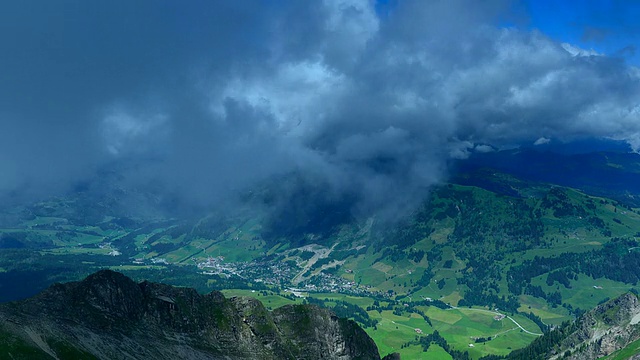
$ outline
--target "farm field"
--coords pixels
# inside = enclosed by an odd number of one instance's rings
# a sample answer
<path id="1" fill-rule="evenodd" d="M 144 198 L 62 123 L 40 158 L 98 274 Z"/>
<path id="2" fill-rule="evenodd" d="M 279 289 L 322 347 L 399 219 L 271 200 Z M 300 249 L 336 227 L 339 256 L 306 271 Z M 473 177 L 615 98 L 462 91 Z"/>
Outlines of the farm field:
<path id="1" fill-rule="evenodd" d="M 633 272 L 610 264 L 632 262 L 639 253 L 640 216 L 638 209 L 606 198 L 588 195 L 575 189 L 539 184 L 534 185 L 514 183 L 525 196 L 509 196 L 476 186 L 448 184 L 436 190 L 412 218 L 391 227 L 377 227 L 373 218 L 341 224 L 322 239 L 310 233 L 294 240 L 292 233 L 278 237 L 264 235 L 269 224 L 262 213 L 247 211 L 224 217 L 207 215 L 194 220 L 161 219 L 141 220 L 108 216 L 77 226 L 77 213 L 55 201 L 34 205 L 30 216 L 14 217 L 11 223 L 0 228 L 0 287 L 16 278 L 29 279 L 14 291 L 2 293 L 10 299 L 27 296 L 55 281 L 77 280 L 97 269 L 108 268 L 122 272 L 140 281 L 146 279 L 193 287 L 204 293 L 221 289 L 226 296 L 253 296 L 270 308 L 308 302 L 331 308 L 340 316 L 353 317 L 377 343 L 382 353 L 398 352 L 409 359 L 428 355 L 448 359 L 454 351 L 467 352 L 474 360 L 488 354 L 505 355 L 528 344 L 550 326 L 559 325 L 606 300 L 637 288 Z M 494 320 L 495 309 L 519 323 L 522 329 L 508 319 Z M 430 344 L 419 343 L 429 336 Z"/>

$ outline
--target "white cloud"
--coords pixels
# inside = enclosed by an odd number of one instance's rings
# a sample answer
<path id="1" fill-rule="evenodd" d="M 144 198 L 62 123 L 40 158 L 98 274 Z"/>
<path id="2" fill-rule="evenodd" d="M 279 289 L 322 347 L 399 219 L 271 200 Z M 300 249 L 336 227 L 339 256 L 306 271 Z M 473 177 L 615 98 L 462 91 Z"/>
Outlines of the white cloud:
<path id="1" fill-rule="evenodd" d="M 564 49 L 573 56 L 601 56 L 604 54 L 601 54 L 592 49 L 588 50 L 583 49 L 571 44 L 567 43 L 562 43 L 561 45 L 563 49 Z"/>
<path id="2" fill-rule="evenodd" d="M 477 144 L 474 149 L 476 152 L 483 153 L 487 153 L 495 151 L 495 150 L 492 146 L 484 144 Z"/>
<path id="3" fill-rule="evenodd" d="M 537 145 L 542 145 L 547 144 L 551 141 L 550 139 L 543 137 L 541 137 L 537 139 L 533 144 L 534 145 L 539 146 Z"/>
<path id="4" fill-rule="evenodd" d="M 282 63 L 273 74 L 264 74 L 253 77 L 243 77 L 239 76 L 229 81 L 221 93 L 214 94 L 211 108 L 216 115 L 222 119 L 227 119 L 227 113 L 224 103 L 230 99 L 247 105 L 266 114 L 266 118 L 272 116 L 279 131 L 283 133 L 298 133 L 324 119 L 328 115 L 339 98 L 343 96 L 349 85 L 346 78 L 341 74 L 329 68 L 321 62 Z"/>
<path id="5" fill-rule="evenodd" d="M 377 32 L 379 28 L 379 21 L 371 4 L 371 1 L 365 0 L 324 0 L 323 3 L 329 10 L 329 15 L 326 20 L 325 24 L 328 35 L 329 47 L 337 48 L 346 53 L 350 53 L 355 57 L 365 47 L 367 43 Z"/>
<path id="6" fill-rule="evenodd" d="M 126 152 L 142 152 L 148 149 L 149 144 L 159 141 L 165 134 L 168 117 L 162 114 L 157 114 L 149 116 L 135 116 L 121 108 L 113 107 L 104 117 L 102 121 L 102 133 L 106 148 L 109 153 L 113 155 L 121 155 Z"/>

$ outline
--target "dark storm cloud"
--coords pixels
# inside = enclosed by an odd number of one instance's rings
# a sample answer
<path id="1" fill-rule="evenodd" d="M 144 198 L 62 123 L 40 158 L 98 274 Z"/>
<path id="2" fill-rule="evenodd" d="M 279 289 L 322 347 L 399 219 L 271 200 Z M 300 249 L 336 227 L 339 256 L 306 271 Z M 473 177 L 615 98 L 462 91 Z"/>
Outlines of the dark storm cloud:
<path id="1" fill-rule="evenodd" d="M 206 203 L 271 176 L 295 171 L 328 187 L 336 194 L 357 194 L 356 212 L 370 213 L 372 209 L 394 212 L 424 196 L 429 187 L 444 177 L 448 160 L 508 144 L 594 136 L 627 140 L 636 150 L 640 145 L 640 71 L 620 61 L 552 41 L 543 34 L 494 25 L 508 17 L 514 2 L 502 1 L 473 2 L 465 1 L 401 1 L 379 18 L 373 2 L 362 0 L 330 0 L 309 2 L 174 2 L 170 1 L 60 2 L 35 1 L 3 4 L 0 13 L 0 45 L 4 55 L 0 59 L 0 160 L 5 170 L 0 177 L 0 191 L 68 185 L 107 163 L 129 160 L 142 164 L 122 174 L 127 182 L 141 186 L 152 179 L 189 202 Z"/>
<path id="2" fill-rule="evenodd" d="M 94 1 L 20 1 L 3 3 L 0 15 L 0 113 L 1 154 L 4 170 L 0 180 L 0 189 L 9 190 L 24 186 L 34 188 L 58 184 L 63 185 L 81 176 L 87 176 L 112 155 L 124 156 L 145 151 L 162 149 L 158 137 L 169 140 L 171 128 L 187 123 L 184 119 L 168 118 L 167 114 L 185 106 L 185 100 L 193 97 L 192 71 L 205 65 L 222 74 L 240 59 L 260 58 L 265 50 L 262 46 L 268 12 L 257 4 L 220 2 L 213 6 L 208 2 L 191 2 L 187 7 L 172 1 L 135 2 L 127 1 L 100 2 Z"/>

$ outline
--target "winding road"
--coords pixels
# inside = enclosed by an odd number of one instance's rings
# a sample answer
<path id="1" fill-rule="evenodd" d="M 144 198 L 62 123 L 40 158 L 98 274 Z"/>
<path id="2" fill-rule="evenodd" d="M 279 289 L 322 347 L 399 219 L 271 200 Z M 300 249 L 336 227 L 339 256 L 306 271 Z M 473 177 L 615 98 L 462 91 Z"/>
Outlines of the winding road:
<path id="1" fill-rule="evenodd" d="M 449 309 L 454 309 L 462 311 L 470 311 L 483 312 L 492 314 L 497 315 L 502 315 L 504 316 L 511 321 L 524 332 L 531 335 L 537 336 L 541 336 L 544 334 L 536 333 L 527 330 L 523 327 L 515 320 L 511 317 L 501 313 L 494 311 L 481 309 L 467 308 L 453 307 L 453 306 Z"/>

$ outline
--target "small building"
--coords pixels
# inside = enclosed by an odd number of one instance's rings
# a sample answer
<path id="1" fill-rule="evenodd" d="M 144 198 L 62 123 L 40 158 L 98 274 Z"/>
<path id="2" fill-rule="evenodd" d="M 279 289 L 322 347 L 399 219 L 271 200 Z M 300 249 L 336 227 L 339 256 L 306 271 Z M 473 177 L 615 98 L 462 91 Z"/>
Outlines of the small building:
<path id="1" fill-rule="evenodd" d="M 423 334 L 423 331 L 420 329 L 419 328 L 415 328 L 414 331 L 418 334 Z"/>
<path id="2" fill-rule="evenodd" d="M 507 315 L 502 314 L 498 314 L 494 316 L 494 320 L 499 321 L 503 320 L 506 316 Z"/>
<path id="3" fill-rule="evenodd" d="M 475 345 L 471 343 L 470 344 L 469 342 L 468 347 L 473 348 L 475 347 Z"/>

